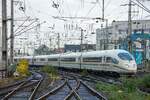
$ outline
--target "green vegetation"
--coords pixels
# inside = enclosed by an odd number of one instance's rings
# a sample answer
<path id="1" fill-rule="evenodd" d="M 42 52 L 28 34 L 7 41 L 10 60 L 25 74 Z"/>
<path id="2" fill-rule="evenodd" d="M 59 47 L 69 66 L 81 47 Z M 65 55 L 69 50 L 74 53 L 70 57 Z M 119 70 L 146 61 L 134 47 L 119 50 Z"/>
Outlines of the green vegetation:
<path id="1" fill-rule="evenodd" d="M 101 82 L 97 83 L 96 85 L 96 89 L 100 91 L 102 91 L 107 94 L 109 100 L 150 100 L 150 95 L 146 95 L 142 94 L 141 93 L 137 91 L 137 87 L 141 85 L 144 86 L 148 86 L 149 88 L 150 84 L 150 75 L 147 75 L 142 78 L 128 78 L 124 77 L 120 79 L 124 82 L 123 83 L 122 85 L 117 85 L 109 84 Z"/>
<path id="2" fill-rule="evenodd" d="M 17 67 L 17 64 L 13 64 L 9 66 L 8 67 L 8 72 L 15 72 Z"/>
<path id="3" fill-rule="evenodd" d="M 88 73 L 87 69 L 82 69 L 80 74 L 83 76 L 87 76 L 88 74 Z"/>
<path id="4" fill-rule="evenodd" d="M 22 77 L 26 77 L 26 76 L 30 75 L 29 70 L 28 71 L 29 64 L 27 60 L 25 59 L 21 59 L 18 64 L 16 70 L 17 73 Z"/>
<path id="5" fill-rule="evenodd" d="M 43 67 L 42 66 L 41 71 L 47 73 L 52 79 L 56 79 L 60 77 L 58 77 L 58 72 L 57 68 L 52 66 L 53 65 L 47 65 Z"/>
<path id="6" fill-rule="evenodd" d="M 142 86 L 149 88 L 150 88 L 150 75 L 147 75 L 143 77 L 140 81 L 139 85 Z"/>

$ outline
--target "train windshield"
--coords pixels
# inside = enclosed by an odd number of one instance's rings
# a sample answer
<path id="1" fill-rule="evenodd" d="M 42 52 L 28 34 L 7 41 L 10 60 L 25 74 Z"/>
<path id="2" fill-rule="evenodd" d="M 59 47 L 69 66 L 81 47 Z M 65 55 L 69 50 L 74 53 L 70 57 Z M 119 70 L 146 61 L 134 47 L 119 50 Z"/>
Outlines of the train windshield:
<path id="1" fill-rule="evenodd" d="M 128 61 L 133 60 L 132 56 L 127 53 L 119 53 L 118 55 L 120 59 L 125 60 L 130 60 Z"/>

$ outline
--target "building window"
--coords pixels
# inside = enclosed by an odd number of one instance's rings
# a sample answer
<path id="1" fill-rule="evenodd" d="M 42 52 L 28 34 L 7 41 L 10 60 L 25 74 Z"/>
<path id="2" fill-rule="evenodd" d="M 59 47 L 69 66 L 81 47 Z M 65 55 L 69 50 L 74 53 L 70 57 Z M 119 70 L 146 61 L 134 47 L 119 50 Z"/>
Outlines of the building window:
<path id="1" fill-rule="evenodd" d="M 102 57 L 90 57 L 88 58 L 83 58 L 83 62 L 102 62 Z"/>

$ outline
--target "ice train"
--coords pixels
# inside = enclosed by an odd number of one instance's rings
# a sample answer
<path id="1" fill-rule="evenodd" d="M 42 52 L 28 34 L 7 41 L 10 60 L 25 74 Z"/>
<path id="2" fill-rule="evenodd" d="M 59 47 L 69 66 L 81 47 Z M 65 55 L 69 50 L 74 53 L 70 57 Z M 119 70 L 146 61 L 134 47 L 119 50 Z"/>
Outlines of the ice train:
<path id="1" fill-rule="evenodd" d="M 47 65 L 49 64 L 54 66 L 57 67 L 71 69 L 85 69 L 93 71 L 98 71 L 113 72 L 129 74 L 133 74 L 137 72 L 137 65 L 134 58 L 128 51 L 118 49 L 116 50 L 106 50 L 98 51 L 82 52 L 68 53 L 56 54 L 48 55 L 30 56 L 18 57 L 14 57 L 14 61 L 17 62 L 21 59 L 26 59 L 28 60 L 30 65 L 40 66 Z"/>

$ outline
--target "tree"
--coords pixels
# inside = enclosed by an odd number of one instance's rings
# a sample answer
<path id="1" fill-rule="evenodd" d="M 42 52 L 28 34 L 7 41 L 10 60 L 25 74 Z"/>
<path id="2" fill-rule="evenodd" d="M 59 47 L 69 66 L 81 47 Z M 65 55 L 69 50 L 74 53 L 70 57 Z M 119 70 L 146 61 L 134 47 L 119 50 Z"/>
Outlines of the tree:
<path id="1" fill-rule="evenodd" d="M 34 53 L 36 55 L 47 55 L 51 53 L 50 49 L 45 45 L 43 45 L 39 46 L 36 50 L 35 48 Z"/>

